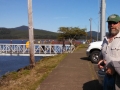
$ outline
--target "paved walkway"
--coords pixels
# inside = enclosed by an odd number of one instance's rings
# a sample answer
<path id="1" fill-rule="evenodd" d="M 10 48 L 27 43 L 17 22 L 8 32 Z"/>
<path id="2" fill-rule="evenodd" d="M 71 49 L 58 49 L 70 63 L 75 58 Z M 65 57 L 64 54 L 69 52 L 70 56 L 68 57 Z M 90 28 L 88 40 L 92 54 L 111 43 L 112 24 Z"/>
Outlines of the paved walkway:
<path id="1" fill-rule="evenodd" d="M 95 72 L 93 64 L 89 61 L 87 60 L 86 55 L 85 48 L 81 48 L 83 49 L 73 52 L 75 53 L 71 53 L 54 69 L 53 71 L 40 85 L 36 90 L 102 90 L 100 86 L 99 85 L 97 78 L 97 76 Z"/>

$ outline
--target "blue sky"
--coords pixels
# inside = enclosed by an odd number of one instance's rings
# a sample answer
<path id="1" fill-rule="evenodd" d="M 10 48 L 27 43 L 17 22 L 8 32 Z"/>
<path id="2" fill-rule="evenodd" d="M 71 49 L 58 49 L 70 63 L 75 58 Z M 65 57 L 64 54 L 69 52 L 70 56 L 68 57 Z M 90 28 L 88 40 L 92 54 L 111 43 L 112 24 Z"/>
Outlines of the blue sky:
<path id="1" fill-rule="evenodd" d="M 92 18 L 92 29 L 93 31 L 97 31 L 98 30 L 98 26 L 99 14 L 98 15 L 100 5 L 99 4 L 100 0 L 34 0 L 32 1 L 33 9 L 33 27 L 37 29 L 42 29 L 55 32 L 60 28 L 58 27 L 75 27 L 84 28 L 86 27 L 88 32 L 90 29 L 90 23 L 89 19 Z M 28 15 L 27 0 L 0 0 L 0 27 L 14 28 L 19 26 L 24 25 L 28 26 Z M 120 0 L 106 0 L 106 17 L 109 17 L 107 16 L 114 13 L 120 15 Z"/>

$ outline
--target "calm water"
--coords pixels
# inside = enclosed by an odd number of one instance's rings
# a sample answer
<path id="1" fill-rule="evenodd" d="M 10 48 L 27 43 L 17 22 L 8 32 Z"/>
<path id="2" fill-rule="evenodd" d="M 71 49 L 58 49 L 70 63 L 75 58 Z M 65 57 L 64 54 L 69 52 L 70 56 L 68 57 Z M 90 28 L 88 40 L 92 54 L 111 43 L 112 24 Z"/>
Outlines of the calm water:
<path id="1" fill-rule="evenodd" d="M 0 77 L 6 73 L 13 71 L 19 70 L 18 69 L 26 66 L 30 64 L 30 61 L 29 56 L 0 56 Z M 0 40 L 0 43 L 9 43 L 18 44 L 22 44 L 26 43 L 27 40 Z M 43 58 L 40 56 L 35 56 L 35 62 L 39 61 L 39 60 Z"/>

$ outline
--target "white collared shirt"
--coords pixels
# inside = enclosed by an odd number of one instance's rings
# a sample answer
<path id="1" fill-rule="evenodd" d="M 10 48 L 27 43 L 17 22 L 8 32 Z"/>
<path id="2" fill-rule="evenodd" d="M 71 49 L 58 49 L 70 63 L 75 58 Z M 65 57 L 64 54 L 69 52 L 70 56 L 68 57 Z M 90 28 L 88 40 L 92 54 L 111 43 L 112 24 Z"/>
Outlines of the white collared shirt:
<path id="1" fill-rule="evenodd" d="M 108 66 L 109 62 L 114 61 L 120 61 L 120 31 L 112 40 L 111 42 L 108 42 L 108 38 L 106 37 L 104 38 L 101 51 L 103 58 L 103 60 L 106 60 Z"/>

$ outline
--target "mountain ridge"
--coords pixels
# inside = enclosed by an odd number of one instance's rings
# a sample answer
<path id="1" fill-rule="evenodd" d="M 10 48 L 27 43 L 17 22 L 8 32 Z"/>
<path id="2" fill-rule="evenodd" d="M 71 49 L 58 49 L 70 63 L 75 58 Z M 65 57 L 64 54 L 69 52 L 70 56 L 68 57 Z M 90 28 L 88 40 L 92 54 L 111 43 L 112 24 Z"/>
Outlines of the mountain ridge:
<path id="1" fill-rule="evenodd" d="M 28 31 L 29 33 L 28 26 L 23 26 L 25 25 L 13 28 L 0 27 L 0 39 L 28 39 L 29 37 L 29 35 Z M 34 36 L 35 39 L 40 39 L 38 38 L 44 39 L 44 38 L 48 39 L 52 39 L 57 38 L 57 33 L 55 32 L 53 32 L 45 30 L 37 29 L 33 28 Z"/>
<path id="2" fill-rule="evenodd" d="M 17 35 L 15 36 L 19 35 L 28 37 L 28 28 L 30 27 L 23 25 L 21 26 L 20 26 L 13 28 L 0 27 L 0 28 L 4 28 L 7 29 L 8 33 L 9 32 L 11 31 L 12 33 L 11 37 L 13 35 Z M 34 30 L 34 34 L 36 38 L 41 38 L 48 37 L 46 38 L 54 37 L 55 38 L 56 37 L 58 33 L 56 32 L 54 32 L 46 30 L 33 28 Z M 87 37 L 90 38 L 91 33 L 92 32 L 92 38 L 96 39 L 97 37 L 98 34 L 98 37 L 100 37 L 100 33 L 99 33 L 95 31 L 91 31 L 91 32 L 89 30 L 87 33 Z M 26 32 L 22 34 L 26 34 L 25 35 L 19 34 L 22 32 Z M 4 33 L 5 33 L 5 32 L 4 31 Z M 46 35 L 46 36 L 45 37 L 45 35 Z"/>
<path id="3" fill-rule="evenodd" d="M 10 28 L 10 29 L 19 30 L 28 30 L 30 28 L 28 26 L 22 25 L 23 26 L 19 26 L 14 28 Z M 41 29 L 38 29 L 33 27 L 34 30 L 39 30 L 44 31 L 53 32 L 51 31 Z M 54 33 L 56 33 L 55 31 Z"/>

